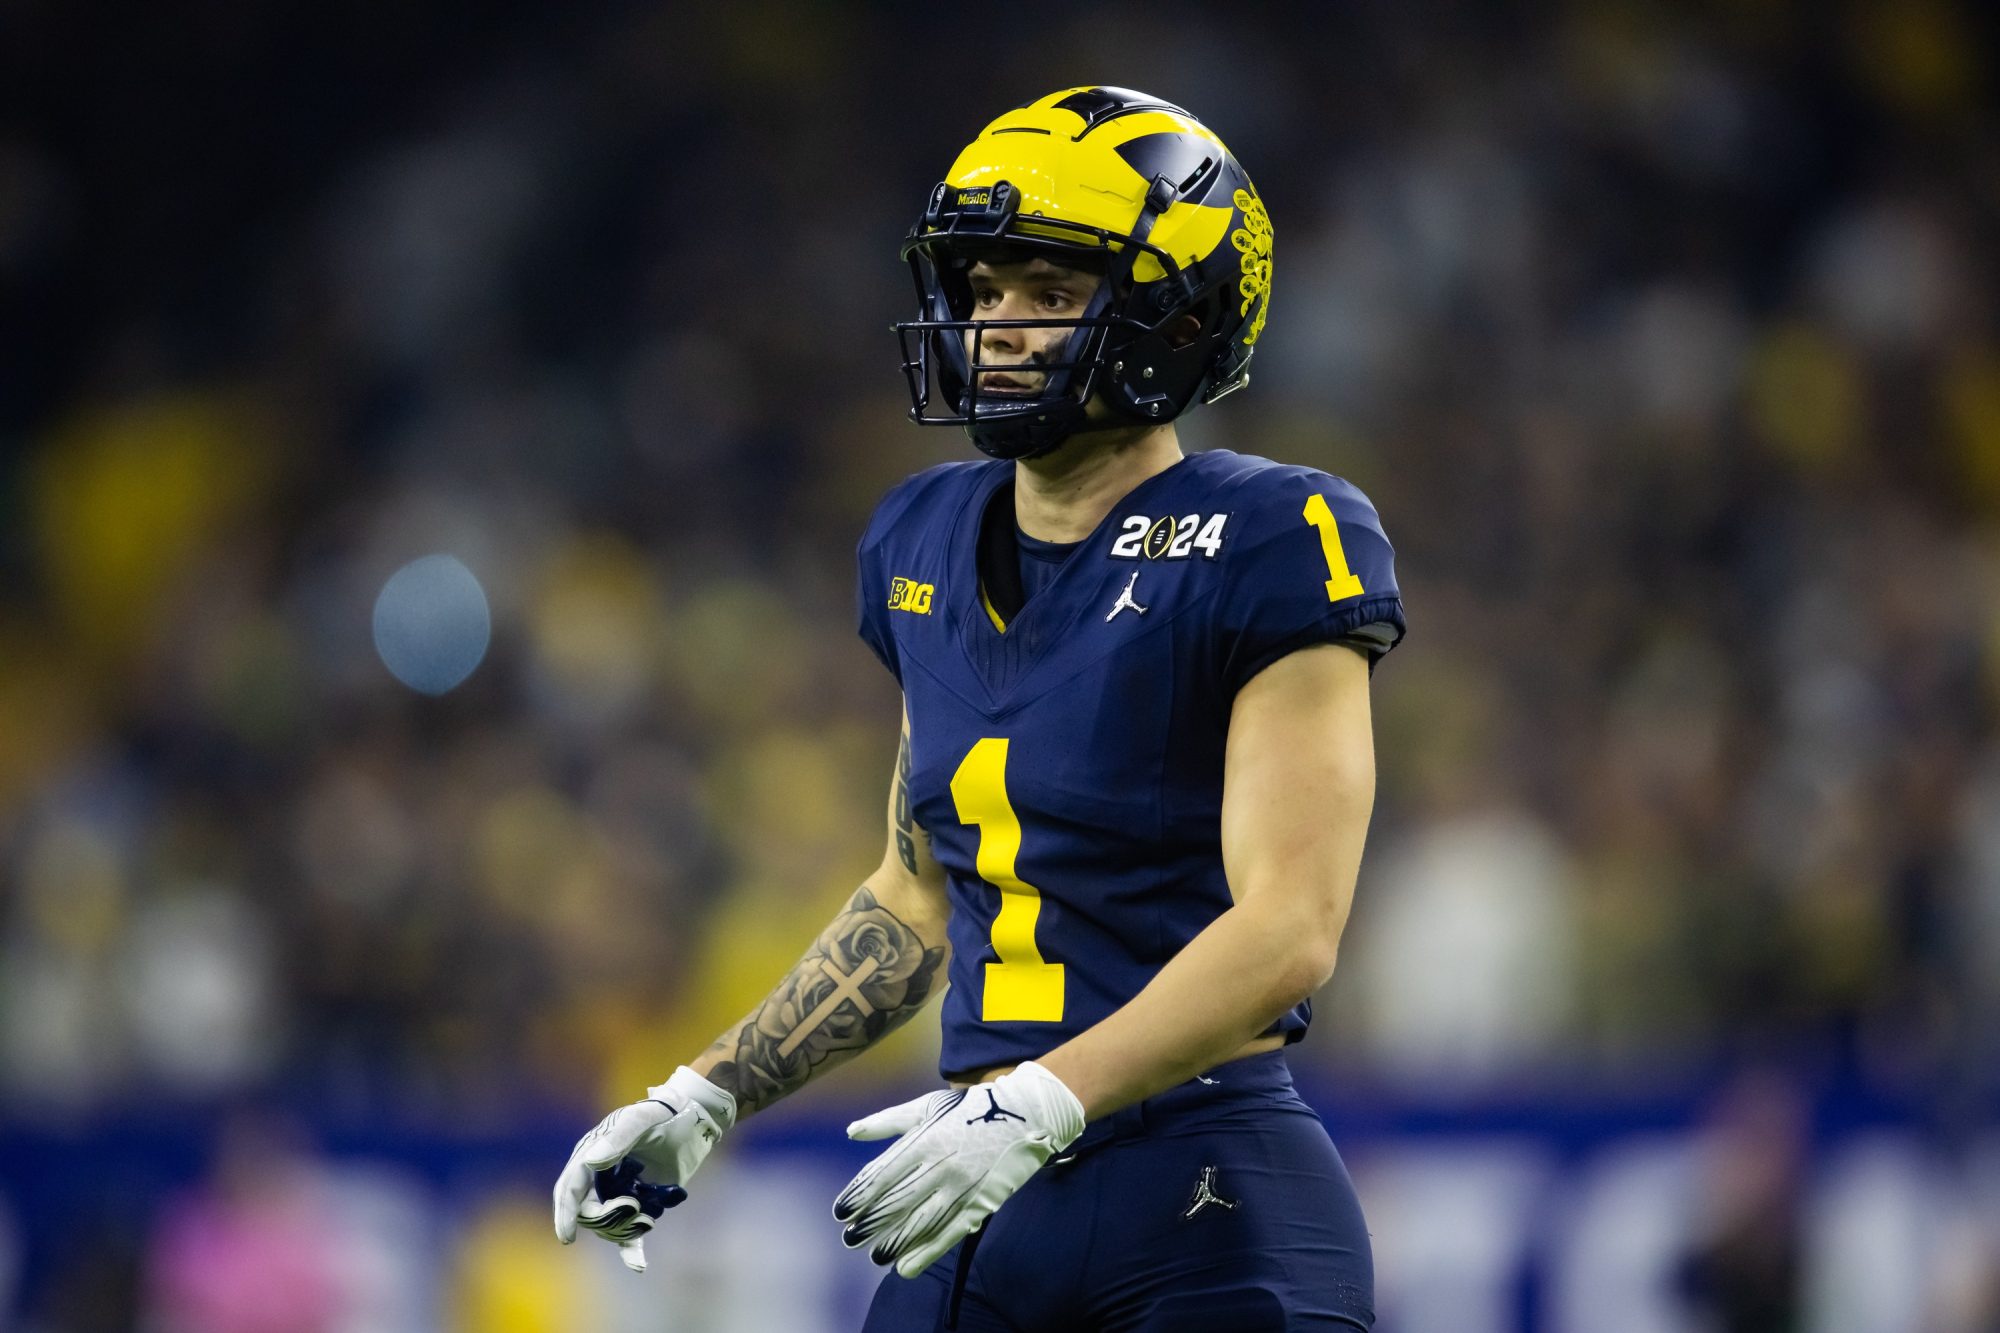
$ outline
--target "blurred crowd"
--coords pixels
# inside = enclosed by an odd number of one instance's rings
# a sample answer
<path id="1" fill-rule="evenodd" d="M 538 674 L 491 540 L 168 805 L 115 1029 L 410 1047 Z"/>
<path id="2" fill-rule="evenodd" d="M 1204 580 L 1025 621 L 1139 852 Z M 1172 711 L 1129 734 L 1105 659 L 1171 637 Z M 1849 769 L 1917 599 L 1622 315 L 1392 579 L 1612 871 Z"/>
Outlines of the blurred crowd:
<path id="1" fill-rule="evenodd" d="M 1109 6 L 1056 22 L 1049 42 L 1002 45 L 931 98 L 906 9 L 768 5 L 761 21 L 645 5 L 501 10 L 466 44 L 442 8 L 371 35 L 364 22 L 214 3 L 110 47 L 60 6 L 15 11 L 36 118 L 0 122 L 0 263 L 16 377 L 7 389 L 9 588 L 0 625 L 0 830 L 9 892 L 0 937 L 0 1074 L 11 1100 L 83 1107 L 151 1085 L 203 1092 L 282 1078 L 348 1097 L 464 1098 L 613 1071 L 632 1087 L 745 1005 L 874 859 L 894 723 L 893 686 L 852 642 L 851 543 L 884 485 L 966 444 L 906 425 L 887 325 L 908 299 L 893 247 L 928 183 L 989 113 L 1039 89 L 1098 76 L 1130 26 L 1161 34 L 1143 81 L 1204 114 L 1256 173 L 1280 224 L 1278 303 L 1253 392 L 1186 422 L 1186 437 L 1340 471 L 1373 495 L 1396 542 L 1415 633 L 1378 677 L 1382 797 L 1349 962 L 1327 1022 L 1379 1068 L 1465 1079 L 1534 1062 L 1631 1067 L 1758 1043 L 1813 1046 L 1891 1080 L 1989 1068 L 2000 951 L 2000 751 L 1993 747 L 2000 438 L 1989 19 L 1950 3 L 1857 5 L 1831 24 L 1812 6 L 1580 6 L 1538 17 L 1456 5 L 1348 15 L 1303 47 L 1270 23 Z M 467 686 L 438 701 L 398 686 L 373 655 L 368 608 L 395 567 L 437 550 L 465 560 L 494 603 L 494 650 Z M 927 12 L 922 51 L 942 56 L 972 28 Z"/>
<path id="2" fill-rule="evenodd" d="M 0 1120 L 277 1090 L 343 1114 L 395 1109 L 503 1120 L 525 1106 L 623 1101 L 749 1007 L 877 858 L 898 708 L 893 684 L 853 638 L 852 543 L 886 485 L 969 444 L 909 425 L 889 325 L 912 300 L 894 249 L 932 182 L 990 114 L 1058 86 L 1122 82 L 1183 103 L 1221 134 L 1259 182 L 1276 224 L 1274 310 L 1249 391 L 1184 421 L 1183 441 L 1326 467 L 1369 491 L 1395 544 L 1413 632 L 1375 678 L 1381 793 L 1349 945 L 1301 1066 L 1448 1092 L 1545 1080 L 1646 1080 L 1721 1063 L 1768 1062 L 1917 1096 L 1947 1123 L 1991 1102 L 2000 1054 L 2000 249 L 1994 17 L 1965 1 L 1362 5 L 1317 11 L 1308 38 L 1285 7 L 1119 3 L 991 16 L 918 4 L 272 6 L 217 0 L 132 14 L 110 35 L 82 9 L 33 0 L 0 9 L 0 506 Z M 493 604 L 493 648 L 466 685 L 434 700 L 400 686 L 374 655 L 369 608 L 398 566 L 437 551 L 463 560 Z M 921 1030 L 876 1071 L 922 1078 Z"/>

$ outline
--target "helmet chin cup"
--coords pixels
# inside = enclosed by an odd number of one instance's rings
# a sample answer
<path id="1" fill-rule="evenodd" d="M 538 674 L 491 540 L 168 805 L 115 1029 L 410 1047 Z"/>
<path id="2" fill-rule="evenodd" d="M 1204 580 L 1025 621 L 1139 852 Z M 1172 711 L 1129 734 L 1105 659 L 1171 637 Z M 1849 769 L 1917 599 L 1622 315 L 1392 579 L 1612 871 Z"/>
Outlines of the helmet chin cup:
<path id="1" fill-rule="evenodd" d="M 971 403 L 965 430 L 975 446 L 991 457 L 1010 460 L 1031 459 L 1051 453 L 1082 427 L 1087 417 L 1084 404 L 1072 398 L 1029 399 L 1018 403 Z"/>

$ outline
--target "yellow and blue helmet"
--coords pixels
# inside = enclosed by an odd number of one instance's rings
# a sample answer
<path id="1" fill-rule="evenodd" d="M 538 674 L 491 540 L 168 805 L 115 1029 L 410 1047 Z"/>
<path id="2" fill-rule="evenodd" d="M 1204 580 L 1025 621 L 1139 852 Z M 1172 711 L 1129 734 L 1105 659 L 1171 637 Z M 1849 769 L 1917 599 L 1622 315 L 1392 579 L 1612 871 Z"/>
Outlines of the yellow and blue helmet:
<path id="1" fill-rule="evenodd" d="M 1216 135 L 1182 108 L 1130 89 L 1097 86 L 1061 90 L 1016 108 L 987 125 L 932 190 L 923 215 L 902 244 L 921 301 L 918 318 L 897 324 L 915 421 L 964 427 L 979 448 L 997 457 L 1020 458 L 1047 452 L 1086 426 L 1085 405 L 1096 395 L 1111 409 L 1106 425 L 1167 421 L 1242 386 L 1268 311 L 1273 228 L 1248 175 Z M 1071 330 L 1034 397 L 980 393 L 980 374 L 1003 367 L 978 361 L 972 294 L 967 271 L 977 260 L 1038 255 L 1063 265 L 1101 270 L 1107 277 L 1080 319 L 1007 321 L 1012 326 Z M 1187 315 L 1198 321 L 1198 332 L 1186 339 Z M 933 375 L 941 401 L 931 401 Z"/>

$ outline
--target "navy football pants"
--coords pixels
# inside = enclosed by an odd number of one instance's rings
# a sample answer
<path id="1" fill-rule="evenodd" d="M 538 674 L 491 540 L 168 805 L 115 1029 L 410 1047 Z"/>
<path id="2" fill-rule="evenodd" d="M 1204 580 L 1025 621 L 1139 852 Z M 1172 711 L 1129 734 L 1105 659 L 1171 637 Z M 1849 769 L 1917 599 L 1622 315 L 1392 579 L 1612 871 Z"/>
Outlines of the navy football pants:
<path id="1" fill-rule="evenodd" d="M 873 1302 L 863 1333 L 1213 1333 L 1283 1333 L 1292 1329 L 1352 1333 L 1373 1325 L 1372 1251 L 1349 1175 L 1317 1116 L 1295 1093 L 1282 1051 L 1242 1059 L 1090 1126 L 1070 1153 L 1043 1168 L 990 1219 L 984 1231 L 911 1281 L 888 1274 Z M 1215 1200 L 1194 1208 L 1204 1183 Z"/>

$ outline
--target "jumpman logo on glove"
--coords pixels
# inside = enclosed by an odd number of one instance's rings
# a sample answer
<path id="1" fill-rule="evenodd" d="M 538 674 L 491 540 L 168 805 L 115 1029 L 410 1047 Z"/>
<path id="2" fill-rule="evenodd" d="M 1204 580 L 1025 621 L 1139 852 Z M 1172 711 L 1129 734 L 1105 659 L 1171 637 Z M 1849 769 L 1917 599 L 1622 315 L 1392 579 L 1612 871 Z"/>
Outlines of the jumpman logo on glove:
<path id="1" fill-rule="evenodd" d="M 870 1257 L 879 1264 L 893 1264 L 903 1277 L 912 1279 L 971 1234 L 1051 1157 L 1072 1145 L 1086 1127 L 1082 1105 L 1058 1077 L 1031 1060 L 989 1083 L 935 1092 L 850 1124 L 849 1138 L 874 1141 L 896 1135 L 897 1141 L 860 1171 L 834 1202 L 833 1214 L 844 1225 L 842 1240 L 850 1248 L 870 1247 Z M 969 1092 L 986 1092 L 989 1104 L 983 1115 L 959 1116 Z M 999 1105 L 998 1089 L 1006 1089 L 1015 1110 Z"/>
<path id="2" fill-rule="evenodd" d="M 1026 1117 L 998 1106 L 997 1100 L 992 1092 L 988 1090 L 989 1110 L 966 1120 L 965 1124 L 982 1123 L 990 1123 L 1004 1119 L 1010 1119 L 1026 1122 Z"/>

